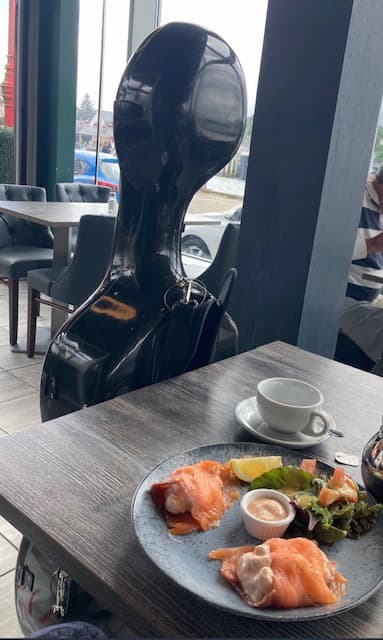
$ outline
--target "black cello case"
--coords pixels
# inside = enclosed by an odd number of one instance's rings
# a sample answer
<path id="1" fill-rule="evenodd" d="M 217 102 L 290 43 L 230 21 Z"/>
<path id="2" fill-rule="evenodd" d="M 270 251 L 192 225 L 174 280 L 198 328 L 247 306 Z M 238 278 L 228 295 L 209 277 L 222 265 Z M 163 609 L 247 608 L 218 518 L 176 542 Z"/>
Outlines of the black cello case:
<path id="1" fill-rule="evenodd" d="M 114 105 L 114 140 L 121 171 L 119 208 L 110 266 L 99 288 L 62 327 L 50 345 L 43 366 L 40 395 L 42 419 L 48 420 L 200 366 L 236 352 L 238 335 L 236 326 L 224 311 L 234 276 L 230 273 L 221 293 L 216 299 L 201 283 L 187 280 L 182 263 L 180 247 L 185 212 L 194 194 L 233 157 L 242 139 L 246 116 L 246 97 L 243 73 L 235 53 L 220 36 L 196 25 L 171 22 L 150 34 L 132 56 L 121 79 Z M 99 611 L 92 599 L 46 556 L 24 539 L 19 552 L 16 574 L 16 606 L 22 630 L 26 635 L 51 622 L 97 615 Z"/>

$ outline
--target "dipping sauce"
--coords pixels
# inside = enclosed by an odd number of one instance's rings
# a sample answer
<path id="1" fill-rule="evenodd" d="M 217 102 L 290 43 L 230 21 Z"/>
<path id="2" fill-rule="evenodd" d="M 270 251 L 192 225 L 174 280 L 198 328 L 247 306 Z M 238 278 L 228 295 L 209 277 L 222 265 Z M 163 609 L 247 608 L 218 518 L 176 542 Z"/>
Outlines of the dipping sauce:
<path id="1" fill-rule="evenodd" d="M 282 503 L 276 499 L 267 497 L 258 497 L 260 498 L 255 498 L 248 503 L 247 510 L 250 514 L 259 519 L 265 521 L 270 522 L 282 520 L 287 517 L 288 511 Z"/>

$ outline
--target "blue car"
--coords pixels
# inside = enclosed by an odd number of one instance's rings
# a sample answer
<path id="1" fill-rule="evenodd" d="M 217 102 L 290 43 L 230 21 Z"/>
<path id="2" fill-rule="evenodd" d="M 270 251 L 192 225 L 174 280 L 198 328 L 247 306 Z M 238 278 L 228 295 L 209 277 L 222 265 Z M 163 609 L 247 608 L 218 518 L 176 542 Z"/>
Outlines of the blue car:
<path id="1" fill-rule="evenodd" d="M 120 171 L 118 161 L 116 157 L 110 154 L 100 152 L 99 156 L 97 185 L 108 187 L 118 194 L 119 186 Z M 75 149 L 74 174 L 74 182 L 78 182 L 92 184 L 96 182 L 95 178 L 96 164 L 96 155 L 95 151 Z"/>

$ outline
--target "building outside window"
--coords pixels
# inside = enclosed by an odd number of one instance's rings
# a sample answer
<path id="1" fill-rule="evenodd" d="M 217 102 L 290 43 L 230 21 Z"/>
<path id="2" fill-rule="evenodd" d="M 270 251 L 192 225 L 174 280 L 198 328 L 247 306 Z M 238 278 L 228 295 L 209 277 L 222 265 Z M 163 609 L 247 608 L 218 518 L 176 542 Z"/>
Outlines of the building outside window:
<path id="1" fill-rule="evenodd" d="M 77 84 L 77 98 L 74 181 L 86 183 L 96 183 L 118 192 L 119 176 L 119 167 L 115 152 L 113 134 L 113 105 L 118 85 L 127 61 L 130 2 L 126 0 L 80 0 Z"/>
<path id="2" fill-rule="evenodd" d="M 14 107 L 15 85 L 14 77 L 15 61 L 15 20 L 16 0 L 0 0 L 0 183 L 14 183 L 14 168 Z"/>

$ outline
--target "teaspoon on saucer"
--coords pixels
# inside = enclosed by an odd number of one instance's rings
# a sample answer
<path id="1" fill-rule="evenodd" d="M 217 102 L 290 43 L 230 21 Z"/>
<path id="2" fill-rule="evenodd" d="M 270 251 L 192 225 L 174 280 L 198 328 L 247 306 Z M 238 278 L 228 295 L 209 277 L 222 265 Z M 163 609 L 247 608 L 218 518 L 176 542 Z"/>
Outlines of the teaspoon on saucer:
<path id="1" fill-rule="evenodd" d="M 336 437 L 344 437 L 344 433 L 337 429 L 332 427 L 330 427 L 329 432 Z"/>

